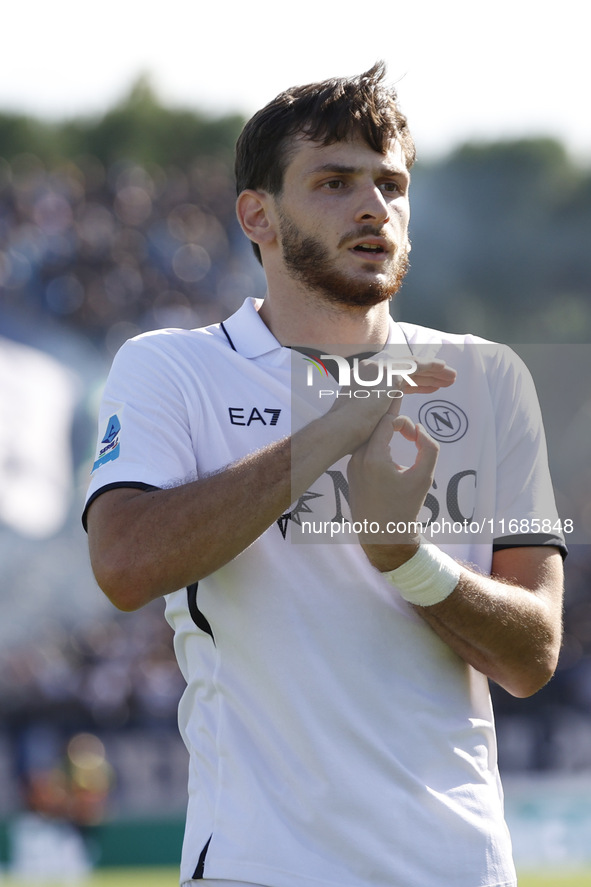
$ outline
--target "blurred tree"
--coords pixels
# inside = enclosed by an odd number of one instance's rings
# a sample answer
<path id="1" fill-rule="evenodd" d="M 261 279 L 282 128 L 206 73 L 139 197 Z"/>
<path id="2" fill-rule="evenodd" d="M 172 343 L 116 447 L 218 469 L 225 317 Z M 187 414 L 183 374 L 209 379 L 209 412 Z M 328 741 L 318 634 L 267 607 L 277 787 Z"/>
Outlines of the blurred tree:
<path id="1" fill-rule="evenodd" d="M 558 142 L 548 139 L 533 139 L 480 145 L 464 145 L 441 162 L 417 166 L 412 185 L 414 250 L 412 271 L 403 290 L 400 306 L 405 317 L 450 329 L 472 329 L 492 338 L 507 338 L 507 318 L 513 340 L 586 341 L 591 333 L 589 294 L 591 287 L 591 257 L 588 244 L 591 221 L 591 173 L 577 166 Z"/>
<path id="2" fill-rule="evenodd" d="M 10 160 L 18 155 L 30 153 L 45 157 L 59 155 L 61 150 L 59 127 L 49 123 L 45 123 L 25 115 L 6 113 L 0 113 L 0 157 Z"/>
<path id="3" fill-rule="evenodd" d="M 212 156 L 232 162 L 234 144 L 245 120 L 237 114 L 214 119 L 195 111 L 163 107 L 157 97 L 146 75 L 138 79 L 125 99 L 98 121 L 73 121 L 63 126 L 64 146 L 68 155 L 93 154 L 106 164 L 122 158 L 142 163 L 155 163 L 165 166 L 172 164 L 183 166 L 189 164 L 199 157 Z"/>
<path id="4" fill-rule="evenodd" d="M 74 158 L 81 155 L 93 155 L 106 165 L 120 159 L 143 163 L 187 165 L 199 157 L 208 156 L 232 162 L 234 144 L 245 120 L 238 114 L 214 118 L 191 110 L 168 108 L 163 106 L 156 95 L 147 76 L 143 75 L 135 83 L 126 97 L 115 107 L 99 119 L 75 119 L 63 122 L 42 122 L 20 114 L 0 114 L 0 156 L 10 161 L 16 156 L 23 153 L 34 154 L 45 162 L 53 163 L 64 158 Z"/>

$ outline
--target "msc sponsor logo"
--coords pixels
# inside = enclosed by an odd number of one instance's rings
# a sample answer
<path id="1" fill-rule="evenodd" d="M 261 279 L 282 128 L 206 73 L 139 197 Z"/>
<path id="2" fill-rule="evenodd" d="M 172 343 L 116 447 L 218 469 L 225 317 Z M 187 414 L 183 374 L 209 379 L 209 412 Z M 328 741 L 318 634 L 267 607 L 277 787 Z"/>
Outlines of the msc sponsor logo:
<path id="1" fill-rule="evenodd" d="M 426 429 L 432 437 L 441 442 L 454 442 L 460 440 L 465 434 L 468 428 L 468 419 L 464 411 L 456 405 L 446 400 L 431 400 L 421 406 L 418 416 L 419 421 Z"/>
<path id="2" fill-rule="evenodd" d="M 337 468 L 325 472 L 319 479 L 323 492 L 307 491 L 293 504 L 292 508 L 278 519 L 277 523 L 284 539 L 287 537 L 287 530 L 290 521 L 301 530 L 309 515 L 311 521 L 319 521 L 329 528 L 329 536 L 333 536 L 332 525 L 342 526 L 351 522 L 349 486 L 346 476 Z M 477 503 L 478 475 L 477 470 L 469 468 L 455 473 L 447 479 L 434 480 L 430 491 L 425 498 L 424 507 L 420 521 L 425 531 L 439 520 L 439 526 L 444 525 L 446 521 L 460 524 L 466 528 L 474 518 Z M 322 483 L 321 478 L 329 477 L 330 483 Z M 313 541 L 308 535 L 305 541 Z"/>

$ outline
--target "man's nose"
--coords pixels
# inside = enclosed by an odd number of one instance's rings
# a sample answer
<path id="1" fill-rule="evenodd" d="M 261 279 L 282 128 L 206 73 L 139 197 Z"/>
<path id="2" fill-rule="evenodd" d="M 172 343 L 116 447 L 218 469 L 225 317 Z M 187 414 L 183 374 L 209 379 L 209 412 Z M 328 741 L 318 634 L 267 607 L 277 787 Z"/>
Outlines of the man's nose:
<path id="1" fill-rule="evenodd" d="M 389 212 L 388 205 L 380 189 L 377 186 L 373 185 L 364 189 L 357 208 L 355 220 L 361 222 L 373 222 L 382 224 L 388 220 L 389 216 Z"/>

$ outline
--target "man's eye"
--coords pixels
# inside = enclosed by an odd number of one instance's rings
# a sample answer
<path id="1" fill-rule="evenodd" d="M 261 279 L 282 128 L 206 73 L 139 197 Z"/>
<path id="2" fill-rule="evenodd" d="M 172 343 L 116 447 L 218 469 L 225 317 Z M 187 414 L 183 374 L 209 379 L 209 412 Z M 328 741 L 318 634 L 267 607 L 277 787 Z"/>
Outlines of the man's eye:
<path id="1" fill-rule="evenodd" d="M 325 183 L 325 187 L 330 190 L 339 190 L 343 185 L 342 180 L 332 180 Z"/>
<path id="2" fill-rule="evenodd" d="M 402 191 L 398 183 L 393 181 L 389 182 L 385 182 L 382 184 L 382 188 L 385 192 L 390 193 L 396 193 Z"/>

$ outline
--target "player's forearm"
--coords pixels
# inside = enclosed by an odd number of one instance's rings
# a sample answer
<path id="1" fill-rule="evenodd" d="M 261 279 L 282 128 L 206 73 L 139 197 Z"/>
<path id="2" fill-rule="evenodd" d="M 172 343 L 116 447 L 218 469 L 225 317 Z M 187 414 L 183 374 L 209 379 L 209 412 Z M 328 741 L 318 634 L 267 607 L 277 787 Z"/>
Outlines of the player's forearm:
<path id="1" fill-rule="evenodd" d="M 484 576 L 463 568 L 457 587 L 448 598 L 433 606 L 417 607 L 417 611 L 445 642 L 466 661 L 514 695 L 522 697 L 532 695 L 550 679 L 556 667 L 561 641 L 562 562 L 559 553 L 542 552 L 535 568 L 538 576 L 534 589 Z M 530 556 L 537 560 L 540 549 L 522 553 L 525 560 Z"/>
<path id="2" fill-rule="evenodd" d="M 288 509 L 289 505 L 327 468 L 347 452 L 347 442 L 337 416 L 328 415 L 313 422 L 293 437 L 281 440 L 203 479 L 162 490 L 144 491 L 121 489 L 106 492 L 93 503 L 88 514 L 89 541 L 92 565 L 99 585 L 116 606 L 124 610 L 136 609 L 153 599 L 204 578 L 231 560 L 251 544 Z M 291 458 L 293 449 L 298 454 L 296 459 Z"/>

